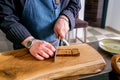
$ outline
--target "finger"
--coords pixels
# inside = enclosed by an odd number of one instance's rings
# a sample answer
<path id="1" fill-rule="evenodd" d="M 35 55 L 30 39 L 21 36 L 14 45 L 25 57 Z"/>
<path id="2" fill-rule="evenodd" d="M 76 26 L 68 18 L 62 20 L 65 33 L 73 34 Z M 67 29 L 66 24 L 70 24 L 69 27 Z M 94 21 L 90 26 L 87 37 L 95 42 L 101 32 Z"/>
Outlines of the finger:
<path id="1" fill-rule="evenodd" d="M 46 43 L 46 47 L 48 48 L 53 52 L 57 51 L 56 50 L 55 47 L 51 44 L 50 43 Z"/>
<path id="2" fill-rule="evenodd" d="M 59 34 L 56 30 L 55 32 L 56 38 L 60 37 L 59 36 Z"/>
<path id="3" fill-rule="evenodd" d="M 37 59 L 40 60 L 44 60 L 44 57 L 43 57 L 38 54 L 34 55 L 36 56 L 32 55 Z"/>
<path id="4" fill-rule="evenodd" d="M 59 38 L 59 34 L 57 32 L 56 37 L 57 38 Z"/>
<path id="5" fill-rule="evenodd" d="M 38 53 L 39 55 L 45 58 L 49 58 L 49 55 L 43 51 L 41 49 Z"/>
<path id="6" fill-rule="evenodd" d="M 54 54 L 54 52 L 52 52 L 49 48 L 45 47 L 43 49 L 45 53 L 46 53 L 51 56 L 55 55 Z"/>
<path id="7" fill-rule="evenodd" d="M 52 52 L 56 52 L 54 51 L 56 50 L 54 46 L 48 42 L 43 41 L 41 46 L 42 46 L 49 48 Z"/>
<path id="8" fill-rule="evenodd" d="M 61 31 L 59 36 L 62 41 L 65 37 L 65 36 L 64 32 Z"/>
<path id="9" fill-rule="evenodd" d="M 63 39 L 64 37 L 63 31 L 58 30 L 60 31 L 56 32 L 58 31 L 55 32 L 56 36 L 56 38 L 59 38 L 60 36 L 60 39 Z"/>

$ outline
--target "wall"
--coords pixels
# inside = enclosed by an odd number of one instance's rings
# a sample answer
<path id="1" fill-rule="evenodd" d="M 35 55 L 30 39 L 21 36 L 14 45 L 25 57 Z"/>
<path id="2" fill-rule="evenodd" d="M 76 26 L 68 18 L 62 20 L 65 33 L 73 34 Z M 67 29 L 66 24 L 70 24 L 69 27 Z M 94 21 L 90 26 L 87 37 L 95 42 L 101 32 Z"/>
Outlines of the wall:
<path id="1" fill-rule="evenodd" d="M 84 10 L 85 0 L 80 0 L 81 2 L 81 9 L 79 13 L 79 18 L 83 20 L 84 20 Z"/>
<path id="2" fill-rule="evenodd" d="M 106 22 L 106 26 L 108 26 L 118 31 L 120 31 L 120 8 L 119 10 L 120 6 L 120 0 L 109 0 L 108 8 Z"/>

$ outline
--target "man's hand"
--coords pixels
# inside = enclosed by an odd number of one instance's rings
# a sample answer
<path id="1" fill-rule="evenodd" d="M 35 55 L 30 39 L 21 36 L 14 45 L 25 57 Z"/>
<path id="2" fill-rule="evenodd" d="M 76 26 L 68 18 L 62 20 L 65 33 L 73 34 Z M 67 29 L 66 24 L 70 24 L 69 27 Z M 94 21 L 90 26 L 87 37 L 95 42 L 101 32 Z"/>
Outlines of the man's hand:
<path id="1" fill-rule="evenodd" d="M 59 36 L 61 40 L 65 38 L 65 36 L 69 30 L 69 21 L 67 17 L 63 15 L 61 16 L 60 16 L 56 22 L 54 27 L 54 31 L 56 35 L 57 39 Z"/>
<path id="2" fill-rule="evenodd" d="M 35 58 L 39 60 L 43 60 L 50 57 L 51 56 L 53 56 L 56 49 L 55 48 L 52 44 L 41 40 L 36 40 L 38 39 L 34 40 L 29 50 L 31 55 L 35 57 Z M 31 36 L 29 37 L 27 37 L 21 44 L 25 46 L 26 43 L 34 37 Z"/>
<path id="3" fill-rule="evenodd" d="M 53 45 L 47 42 L 40 40 L 36 40 L 34 41 L 32 46 L 29 50 L 32 56 L 33 55 L 36 59 L 41 60 L 43 60 L 50 57 L 51 56 L 52 57 L 53 56 L 56 49 L 55 48 Z"/>

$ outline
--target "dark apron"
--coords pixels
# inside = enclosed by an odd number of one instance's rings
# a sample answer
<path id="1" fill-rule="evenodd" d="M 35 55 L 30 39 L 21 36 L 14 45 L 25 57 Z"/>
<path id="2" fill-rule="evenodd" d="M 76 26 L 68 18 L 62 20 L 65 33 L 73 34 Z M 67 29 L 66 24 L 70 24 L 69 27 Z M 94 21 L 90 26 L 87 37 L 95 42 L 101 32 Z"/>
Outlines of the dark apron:
<path id="1" fill-rule="evenodd" d="M 22 19 L 23 24 L 28 30 L 31 34 L 33 36 L 37 39 L 42 40 L 44 40 L 48 42 L 54 40 L 56 38 L 55 34 L 53 30 L 54 28 L 54 24 L 59 15 L 60 11 L 60 2 L 59 4 L 55 4 L 55 0 L 26 0 L 25 5 L 23 10 Z"/>

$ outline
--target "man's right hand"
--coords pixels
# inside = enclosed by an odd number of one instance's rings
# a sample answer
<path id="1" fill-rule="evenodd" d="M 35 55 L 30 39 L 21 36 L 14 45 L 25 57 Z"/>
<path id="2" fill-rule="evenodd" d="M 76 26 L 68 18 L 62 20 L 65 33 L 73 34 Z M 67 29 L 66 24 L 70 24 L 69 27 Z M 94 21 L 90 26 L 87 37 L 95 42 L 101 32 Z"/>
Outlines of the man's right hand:
<path id="1" fill-rule="evenodd" d="M 35 40 L 32 45 L 32 46 L 29 50 L 32 56 L 33 56 L 37 59 L 39 60 L 43 60 L 50 57 L 51 56 L 52 57 L 53 56 L 56 49 L 55 48 L 53 45 L 47 42 L 40 40 Z"/>
<path id="2" fill-rule="evenodd" d="M 48 42 L 43 41 L 41 40 L 37 40 L 37 39 L 33 41 L 32 45 L 29 49 L 31 55 L 37 59 L 39 60 L 43 60 L 50 57 L 54 55 L 55 50 L 56 50 L 54 46 Z M 26 43 L 34 37 L 31 36 L 27 38 L 21 43 L 21 44 L 25 46 Z"/>

